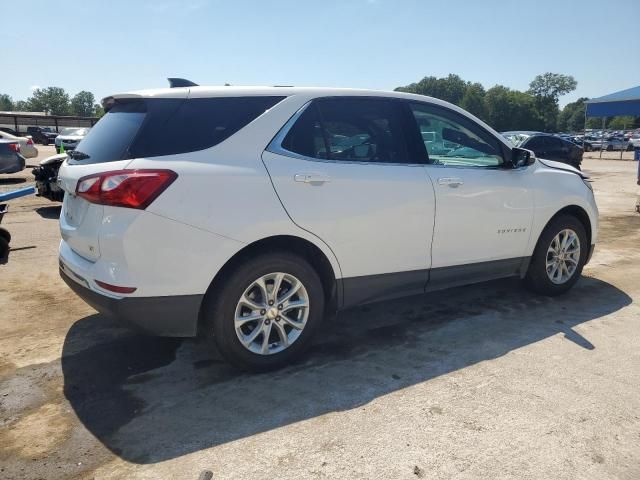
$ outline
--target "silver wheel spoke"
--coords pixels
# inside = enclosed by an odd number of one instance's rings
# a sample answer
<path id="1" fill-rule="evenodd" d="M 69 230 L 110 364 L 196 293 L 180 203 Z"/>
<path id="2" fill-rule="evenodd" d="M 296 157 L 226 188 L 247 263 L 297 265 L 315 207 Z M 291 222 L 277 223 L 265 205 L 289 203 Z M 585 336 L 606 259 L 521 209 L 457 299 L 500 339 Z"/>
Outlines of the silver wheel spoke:
<path id="1" fill-rule="evenodd" d="M 303 285 L 299 282 L 295 282 L 297 283 L 293 285 L 292 284 L 290 289 L 281 297 L 277 299 L 277 303 L 279 304 L 283 304 L 289 300 L 300 288 Z"/>
<path id="2" fill-rule="evenodd" d="M 257 303 L 251 299 L 245 294 L 239 303 L 248 307 L 252 310 L 260 310 L 261 308 L 265 308 L 265 306 Z"/>
<path id="3" fill-rule="evenodd" d="M 281 317 L 286 323 L 292 327 L 297 330 L 302 330 L 304 327 L 304 323 L 294 320 L 283 314 Z"/>
<path id="4" fill-rule="evenodd" d="M 249 322 L 260 320 L 264 317 L 259 313 L 253 313 L 245 316 L 236 316 L 235 322 L 236 328 L 237 328 Z"/>
<path id="5" fill-rule="evenodd" d="M 269 298 L 275 302 L 277 301 L 278 292 L 282 284 L 282 282 L 284 278 L 284 274 L 282 273 L 277 273 L 275 278 L 274 281 L 274 285 L 271 298 Z"/>
<path id="6" fill-rule="evenodd" d="M 262 354 L 267 354 L 269 351 L 269 338 L 270 336 L 272 323 L 269 323 L 269 325 L 264 325 L 263 323 L 263 337 L 261 351 Z"/>
<path id="7" fill-rule="evenodd" d="M 260 290 L 263 303 L 263 305 L 267 306 L 266 305 L 269 299 L 268 290 L 265 281 L 264 276 L 256 281 L 254 285 L 256 285 Z"/>
<path id="8" fill-rule="evenodd" d="M 297 300 L 286 303 L 283 307 L 282 312 L 283 313 L 284 313 L 294 309 L 308 307 L 308 302 L 305 300 Z"/>
<path id="9" fill-rule="evenodd" d="M 288 335 L 285 330 L 284 326 L 279 322 L 277 322 L 273 324 L 275 328 L 282 344 L 285 348 L 288 347 L 289 343 Z"/>
<path id="10" fill-rule="evenodd" d="M 253 343 L 263 330 L 263 323 L 261 323 L 255 327 L 254 330 L 252 330 L 250 334 L 241 338 L 242 343 L 247 347 L 248 347 Z"/>

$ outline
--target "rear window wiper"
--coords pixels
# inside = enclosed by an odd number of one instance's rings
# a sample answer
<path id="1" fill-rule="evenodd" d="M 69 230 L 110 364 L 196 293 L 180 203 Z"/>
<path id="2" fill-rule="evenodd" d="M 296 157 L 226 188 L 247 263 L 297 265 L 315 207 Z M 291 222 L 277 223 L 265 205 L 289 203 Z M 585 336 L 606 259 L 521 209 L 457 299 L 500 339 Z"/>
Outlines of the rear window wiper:
<path id="1" fill-rule="evenodd" d="M 83 152 L 81 152 L 77 150 L 72 150 L 68 152 L 68 156 L 74 160 L 82 160 L 89 159 L 90 157 L 91 156 Z"/>

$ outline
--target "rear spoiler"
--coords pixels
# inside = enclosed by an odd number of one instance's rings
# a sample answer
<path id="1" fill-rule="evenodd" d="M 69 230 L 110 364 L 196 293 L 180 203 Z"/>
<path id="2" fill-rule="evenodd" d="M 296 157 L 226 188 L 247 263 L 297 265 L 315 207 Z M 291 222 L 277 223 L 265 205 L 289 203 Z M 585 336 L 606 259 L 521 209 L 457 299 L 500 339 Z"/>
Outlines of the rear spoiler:
<path id="1" fill-rule="evenodd" d="M 135 91 L 131 93 L 125 93 L 107 97 L 103 98 L 101 102 L 105 112 L 108 112 L 118 100 L 128 99 L 145 98 Z M 168 78 L 170 88 L 191 87 L 195 87 L 199 85 L 189 80 L 181 78 L 175 78 L 171 77 L 173 78 Z"/>
<path id="2" fill-rule="evenodd" d="M 188 87 L 192 87 L 199 86 L 199 85 L 189 80 L 181 78 L 168 78 L 170 88 Z"/>

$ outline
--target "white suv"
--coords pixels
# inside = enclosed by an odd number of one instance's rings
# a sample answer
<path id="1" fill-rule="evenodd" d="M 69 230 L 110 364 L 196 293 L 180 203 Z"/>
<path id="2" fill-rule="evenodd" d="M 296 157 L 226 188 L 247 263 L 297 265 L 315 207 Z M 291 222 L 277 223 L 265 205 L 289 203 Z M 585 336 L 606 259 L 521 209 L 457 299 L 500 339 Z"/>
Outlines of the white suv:
<path id="1" fill-rule="evenodd" d="M 521 277 L 536 291 L 550 296 L 566 292 L 577 280 L 596 243 L 598 215 L 591 187 L 582 173 L 568 165 L 535 158 L 531 152 L 511 146 L 500 134 L 459 107 L 432 98 L 402 93 L 341 89 L 278 87 L 200 87 L 185 81 L 181 87 L 118 94 L 103 100 L 107 112 L 60 168 L 58 181 L 66 192 L 61 216 L 60 273 L 68 285 L 90 305 L 153 334 L 171 336 L 207 335 L 230 362 L 245 369 L 262 370 L 280 366 L 305 349 L 327 313 L 355 305 L 504 277 Z"/>

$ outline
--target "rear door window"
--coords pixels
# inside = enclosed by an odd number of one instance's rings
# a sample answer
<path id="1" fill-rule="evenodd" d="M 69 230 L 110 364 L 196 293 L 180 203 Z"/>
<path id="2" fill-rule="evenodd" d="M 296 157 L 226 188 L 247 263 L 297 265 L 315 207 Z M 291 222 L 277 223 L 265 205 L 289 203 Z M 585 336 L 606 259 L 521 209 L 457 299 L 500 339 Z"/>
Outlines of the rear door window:
<path id="1" fill-rule="evenodd" d="M 334 97 L 319 99 L 310 104 L 287 134 L 281 146 L 286 150 L 312 158 L 354 162 L 381 163 L 411 163 L 405 138 L 405 120 L 400 102 L 373 98 Z"/>
<path id="2" fill-rule="evenodd" d="M 76 153 L 71 153 L 73 163 L 97 163 L 120 160 L 129 158 L 152 157 L 192 152 L 212 147 L 225 140 L 255 119 L 284 98 L 280 96 L 256 96 L 254 97 L 224 97 L 181 99 L 149 99 L 118 102 L 111 109 L 89 132 L 76 149 Z"/>
<path id="3" fill-rule="evenodd" d="M 329 157 L 334 160 L 386 163 L 410 163 L 404 132 L 403 115 L 400 103 L 386 100 L 369 98 L 362 99 L 352 98 L 331 98 L 318 101 L 318 107 L 329 150 Z"/>

